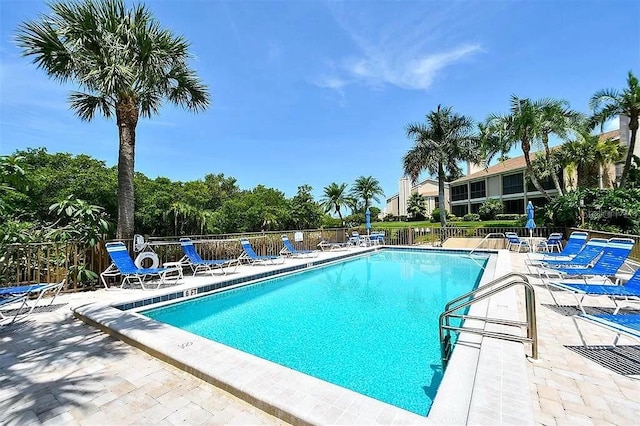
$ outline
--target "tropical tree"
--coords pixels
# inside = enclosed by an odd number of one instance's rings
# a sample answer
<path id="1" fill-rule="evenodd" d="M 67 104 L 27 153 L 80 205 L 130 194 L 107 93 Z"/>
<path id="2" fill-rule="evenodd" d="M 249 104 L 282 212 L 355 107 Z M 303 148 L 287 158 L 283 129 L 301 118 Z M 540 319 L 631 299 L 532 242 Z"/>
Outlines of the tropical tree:
<path id="1" fill-rule="evenodd" d="M 559 180 L 557 171 L 559 167 L 555 163 L 555 156 L 551 155 L 551 150 L 549 146 L 549 138 L 550 134 L 554 134 L 561 139 L 566 140 L 571 132 L 578 132 L 584 125 L 585 118 L 581 113 L 571 110 L 567 101 L 548 98 L 540 100 L 536 104 L 540 111 L 540 138 L 544 149 L 548 175 L 550 176 L 559 195 L 563 195 L 563 187 Z"/>
<path id="2" fill-rule="evenodd" d="M 545 99 L 535 102 L 527 98 L 522 98 L 512 95 L 510 102 L 510 113 L 505 115 L 491 114 L 484 125 L 484 132 L 480 135 L 483 139 L 483 150 L 487 165 L 496 154 L 508 152 L 513 146 L 519 143 L 525 158 L 527 174 L 538 191 L 546 198 L 550 198 L 538 180 L 532 168 L 532 161 L 530 155 L 532 144 L 541 140 L 544 133 L 549 130 L 549 125 L 544 118 L 544 110 L 549 104 L 549 100 Z"/>
<path id="3" fill-rule="evenodd" d="M 297 193 L 290 201 L 290 217 L 292 227 L 298 229 L 307 229 L 319 227 L 322 219 L 322 211 L 319 205 L 315 200 L 311 192 L 313 188 L 308 185 L 303 185 L 298 187 Z"/>
<path id="4" fill-rule="evenodd" d="M 356 179 L 350 192 L 351 196 L 363 200 L 363 213 L 371 206 L 371 201 L 374 200 L 380 203 L 380 196 L 384 196 L 384 192 L 378 180 L 372 176 L 364 177 L 366 176 L 361 176 Z"/>
<path id="5" fill-rule="evenodd" d="M 411 195 L 407 202 L 407 210 L 411 217 L 417 220 L 424 219 L 426 212 L 426 206 L 425 204 L 426 200 L 424 196 L 416 192 L 411 194 Z"/>
<path id="6" fill-rule="evenodd" d="M 404 173 L 415 183 L 423 170 L 438 177 L 439 199 L 442 207 L 444 208 L 444 186 L 447 172 L 451 173 L 459 170 L 458 161 L 478 161 L 479 151 L 479 140 L 473 131 L 474 123 L 472 119 L 466 116 L 453 113 L 450 107 L 442 108 L 439 104 L 437 109 L 427 114 L 425 123 L 413 123 L 408 125 L 406 129 L 407 137 L 414 139 L 414 146 L 407 152 L 403 158 Z M 446 215 L 442 214 L 440 220 L 442 226 L 446 226 Z"/>
<path id="7" fill-rule="evenodd" d="M 611 184 L 605 185 L 605 167 L 610 164 L 620 160 L 623 155 L 624 149 L 620 146 L 619 142 L 610 138 L 603 139 L 598 135 L 592 135 L 586 132 L 580 133 L 580 138 L 566 143 L 562 145 L 559 151 L 559 156 L 563 165 L 571 169 L 576 169 L 577 173 L 577 186 L 582 187 L 594 187 L 603 188 Z"/>
<path id="8" fill-rule="evenodd" d="M 347 183 L 338 184 L 334 182 L 323 189 L 323 196 L 321 200 L 321 203 L 326 213 L 333 211 L 339 216 L 341 222 L 343 222 L 343 218 L 341 210 L 347 204 L 348 200 L 347 191 L 346 193 Z"/>
<path id="9" fill-rule="evenodd" d="M 592 124 L 600 124 L 602 127 L 606 121 L 619 115 L 623 115 L 629 118 L 628 128 L 630 132 L 630 136 L 628 149 L 620 182 L 620 187 L 623 188 L 627 185 L 628 178 L 634 153 L 640 118 L 640 85 L 638 79 L 629 70 L 627 81 L 627 87 L 621 92 L 614 89 L 607 89 L 601 90 L 595 93 L 590 100 L 590 106 L 593 111 L 593 115 L 591 120 Z"/>
<path id="10" fill-rule="evenodd" d="M 78 85 L 82 92 L 71 92 L 69 99 L 71 108 L 81 120 L 91 121 L 98 112 L 107 118 L 115 117 L 119 135 L 118 184 L 118 211 L 117 238 L 132 238 L 134 231 L 134 167 L 136 128 L 139 118 L 148 118 L 159 113 L 159 108 L 165 100 L 195 112 L 206 109 L 210 102 L 207 88 L 187 64 L 189 57 L 187 40 L 162 28 L 146 6 L 139 4 L 127 10 L 124 0 L 85 0 L 84 2 L 58 1 L 50 4 L 51 13 L 36 20 L 22 23 L 18 28 L 17 42 L 24 55 L 33 57 L 33 62 L 55 80 L 65 83 L 70 81 Z"/>

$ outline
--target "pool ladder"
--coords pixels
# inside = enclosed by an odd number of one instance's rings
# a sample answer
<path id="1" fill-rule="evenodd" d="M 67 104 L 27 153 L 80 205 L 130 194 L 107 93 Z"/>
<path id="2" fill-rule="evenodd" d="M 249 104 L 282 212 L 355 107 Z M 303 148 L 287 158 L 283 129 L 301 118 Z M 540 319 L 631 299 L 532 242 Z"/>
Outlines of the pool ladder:
<path id="1" fill-rule="evenodd" d="M 487 337 L 531 344 L 532 359 L 538 359 L 537 325 L 536 320 L 535 295 L 534 289 L 524 274 L 516 273 L 509 273 L 491 282 L 450 301 L 446 306 L 444 311 L 439 318 L 439 324 L 441 355 L 444 369 L 446 367 L 453 350 L 452 332 L 458 333 L 462 332 L 476 334 Z M 489 298 L 494 295 L 517 285 L 523 285 L 525 292 L 526 321 L 521 321 L 473 316 L 457 312 L 475 303 Z M 463 321 L 467 319 L 482 321 L 486 324 L 495 324 L 520 327 L 526 327 L 527 332 L 525 337 L 515 334 L 491 331 L 481 328 L 463 327 L 463 324 L 456 326 L 450 323 L 450 318 L 456 318 Z"/>

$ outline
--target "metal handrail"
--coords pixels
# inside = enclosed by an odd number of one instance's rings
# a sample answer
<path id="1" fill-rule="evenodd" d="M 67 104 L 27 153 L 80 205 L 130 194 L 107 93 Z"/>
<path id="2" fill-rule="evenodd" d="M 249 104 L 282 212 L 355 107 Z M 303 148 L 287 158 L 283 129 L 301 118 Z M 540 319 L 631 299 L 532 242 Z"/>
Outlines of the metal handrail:
<path id="1" fill-rule="evenodd" d="M 488 239 L 492 236 L 501 236 L 506 239 L 506 235 L 504 233 L 500 232 L 494 232 L 492 233 L 488 233 L 472 250 L 468 253 L 471 254 L 477 249 Z"/>
<path id="2" fill-rule="evenodd" d="M 447 365 L 451 352 L 451 331 L 458 332 L 466 332 L 506 340 L 527 343 L 531 343 L 532 359 L 538 359 L 537 329 L 535 299 L 535 291 L 525 275 L 520 273 L 510 273 L 498 278 L 483 286 L 469 292 L 447 303 L 445 310 L 439 317 L 440 342 L 443 367 Z M 473 316 L 464 314 L 456 314 L 455 312 L 487 298 L 516 285 L 523 285 L 525 289 L 525 299 L 526 321 L 520 321 Z M 482 329 L 458 326 L 453 326 L 449 323 L 451 318 L 478 320 L 491 324 L 526 327 L 528 336 L 524 337 L 507 333 L 489 331 Z M 499 286 L 495 287 L 499 283 L 504 283 Z"/>

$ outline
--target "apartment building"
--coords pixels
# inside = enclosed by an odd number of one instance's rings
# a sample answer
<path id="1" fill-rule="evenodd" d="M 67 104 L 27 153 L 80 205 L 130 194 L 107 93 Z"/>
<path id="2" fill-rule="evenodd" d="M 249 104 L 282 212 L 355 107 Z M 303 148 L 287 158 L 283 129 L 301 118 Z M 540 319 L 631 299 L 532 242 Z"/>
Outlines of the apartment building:
<path id="1" fill-rule="evenodd" d="M 526 163 L 523 155 L 499 163 L 487 168 L 472 164 L 467 164 L 467 175 L 445 185 L 445 204 L 450 212 L 461 218 L 468 213 L 477 213 L 483 202 L 489 199 L 498 199 L 503 203 L 504 213 L 523 214 L 528 201 L 532 201 L 534 206 L 543 206 L 548 200 L 525 175 Z M 428 214 L 438 205 L 438 184 L 436 179 L 426 179 L 419 183 L 410 187 L 408 177 L 400 178 L 400 192 L 387 199 L 385 214 L 406 215 L 408 197 L 416 191 L 426 197 Z M 629 146 L 628 120 L 621 116 L 620 120 L 623 131 L 615 130 L 601 134 L 600 138 L 618 140 L 622 146 Z M 603 170 L 599 186 L 606 188 L 621 177 L 623 162 Z M 574 188 L 577 182 L 576 171 L 562 170 L 558 176 L 564 190 Z M 552 179 L 538 179 L 542 187 L 549 195 L 558 195 Z M 636 143 L 635 149 L 636 155 L 640 156 L 640 144 Z M 537 153 L 531 153 L 531 160 L 535 160 Z"/>

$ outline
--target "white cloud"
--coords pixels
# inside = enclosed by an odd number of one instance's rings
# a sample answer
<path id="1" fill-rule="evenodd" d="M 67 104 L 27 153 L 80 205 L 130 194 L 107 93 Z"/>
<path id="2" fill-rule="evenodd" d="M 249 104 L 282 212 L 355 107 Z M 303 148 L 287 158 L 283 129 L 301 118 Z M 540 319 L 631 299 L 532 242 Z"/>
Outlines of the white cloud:
<path id="1" fill-rule="evenodd" d="M 323 77 L 313 81 L 317 86 L 342 91 L 349 84 L 364 84 L 378 88 L 389 85 L 412 90 L 428 90 L 444 69 L 483 51 L 479 42 L 464 40 L 465 34 L 459 27 L 463 25 L 459 9 L 454 7 L 446 7 L 436 10 L 430 7 L 434 3 L 429 3 L 418 13 L 413 7 L 403 11 L 384 11 L 389 13 L 368 14 L 361 10 L 345 10 L 345 4 L 333 11 L 336 21 L 349 37 L 357 50 L 352 56 L 331 61 L 332 66 L 323 73 Z"/>

